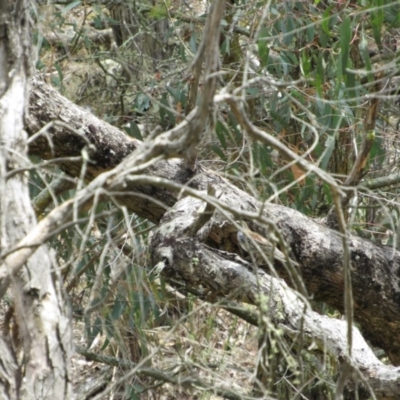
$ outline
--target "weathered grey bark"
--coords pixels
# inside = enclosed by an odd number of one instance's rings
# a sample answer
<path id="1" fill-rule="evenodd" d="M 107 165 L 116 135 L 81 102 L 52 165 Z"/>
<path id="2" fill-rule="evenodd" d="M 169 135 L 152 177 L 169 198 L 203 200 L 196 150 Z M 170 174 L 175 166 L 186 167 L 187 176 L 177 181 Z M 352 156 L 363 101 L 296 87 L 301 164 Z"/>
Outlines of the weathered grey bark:
<path id="1" fill-rule="evenodd" d="M 0 340 L 0 399 L 71 399 L 71 386 L 69 378 L 69 364 L 72 351 L 70 322 L 67 316 L 61 287 L 57 281 L 57 266 L 47 247 L 41 245 L 34 255 L 28 259 L 19 273 L 9 277 L 7 263 L 1 263 L 0 274 L 10 278 L 12 304 L 4 317 L 2 334 Z M 30 47 L 29 4 L 28 0 L 17 0 L 12 2 L 0 1 L 0 247 L 2 259 L 7 252 L 36 225 L 36 220 L 30 201 L 26 173 L 20 173 L 10 177 L 7 175 L 26 165 L 27 145 L 27 136 L 23 128 L 23 117 L 27 100 L 27 85 L 32 56 Z"/>
<path id="2" fill-rule="evenodd" d="M 45 124 L 55 120 L 66 121 L 73 129 L 87 133 L 81 137 L 63 126 L 55 126 L 50 129 L 47 136 L 41 136 L 30 145 L 30 152 L 44 158 L 78 156 L 88 140 L 97 147 L 91 156 L 95 163 L 88 165 L 86 179 L 91 180 L 101 172 L 111 169 L 142 143 L 131 139 L 125 134 L 68 101 L 36 77 L 31 98 L 31 114 L 26 126 L 31 136 Z M 363 334 L 376 346 L 386 350 L 395 364 L 400 364 L 400 323 L 399 280 L 400 254 L 389 249 L 351 235 L 350 244 L 352 261 L 355 319 L 360 324 Z M 263 204 L 264 216 L 276 222 L 295 259 L 301 264 L 301 271 L 308 293 L 343 312 L 343 285 L 342 262 L 343 254 L 340 235 L 291 209 L 271 204 Z M 166 161 L 160 161 L 144 171 L 150 177 L 166 178 L 176 184 L 168 187 L 157 182 L 143 185 L 143 180 L 128 182 L 123 190 L 131 195 L 120 198 L 121 202 L 137 214 L 154 222 L 159 222 L 168 207 L 173 205 L 182 186 L 186 185 L 199 190 L 205 190 L 210 183 L 217 188 L 219 193 L 230 193 L 230 204 L 238 211 L 257 213 L 261 206 L 254 198 L 240 190 L 215 173 L 198 169 L 198 174 L 186 168 L 186 164 L 177 158 Z M 222 230 L 214 225 L 208 237 L 213 244 L 222 248 L 228 242 L 232 243 L 235 229 L 227 223 Z M 75 162 L 62 162 L 62 169 L 72 176 L 79 176 L 80 166 Z M 279 268 L 283 276 L 288 277 L 283 268 Z M 54 156 L 48 144 L 52 142 Z M 90 133 L 89 124 L 95 128 Z M 150 198 L 165 205 L 153 202 Z"/>
<path id="3" fill-rule="evenodd" d="M 153 232 L 150 248 L 153 256 L 153 263 L 157 265 L 158 271 L 175 282 L 181 282 L 212 296 L 215 302 L 218 297 L 254 304 L 264 304 L 263 311 L 267 313 L 267 317 L 293 339 L 302 335 L 305 347 L 315 343 L 320 351 L 327 351 L 338 360 L 339 364 L 347 363 L 347 326 L 346 322 L 319 315 L 311 310 L 308 304 L 292 291 L 283 280 L 272 277 L 259 270 L 256 277 L 253 271 L 253 266 L 230 253 L 219 252 L 203 243 L 201 239 L 207 236 L 214 224 L 219 225 L 218 218 L 213 219 L 198 232 L 197 236 L 193 237 L 188 233 L 199 217 L 199 213 L 205 208 L 206 202 L 190 197 L 186 197 L 177 202 L 164 216 L 160 224 Z M 355 382 L 362 383 L 359 373 L 368 383 L 378 398 L 397 399 L 400 391 L 400 368 L 385 365 L 378 360 L 361 335 L 357 328 L 353 327 L 353 345 L 351 363 L 352 369 L 350 388 L 354 387 Z M 320 251 L 339 251 L 334 247 L 330 250 L 325 237 L 318 231 L 315 236 L 310 235 L 307 240 L 314 241 L 316 237 L 320 237 Z M 231 193 L 221 193 L 221 202 L 231 203 Z M 303 234 L 304 225 L 300 221 L 298 225 L 299 233 Z M 282 215 L 282 221 L 287 219 Z M 259 299 L 264 296 L 265 301 Z"/>
<path id="4" fill-rule="evenodd" d="M 69 102 L 38 79 L 33 89 L 31 100 L 31 115 L 25 122 L 30 135 L 30 153 L 46 158 L 79 156 L 85 146 L 92 160 L 87 166 L 85 178 L 92 183 L 77 193 L 76 204 L 86 204 L 101 188 L 117 197 L 119 201 L 141 216 L 163 224 L 153 239 L 152 246 L 155 263 L 165 256 L 169 261 L 169 273 L 193 285 L 200 285 L 209 289 L 213 295 L 232 295 L 238 290 L 238 299 L 250 302 L 256 301 L 254 272 L 237 263 L 235 236 L 238 226 L 234 224 L 234 219 L 258 220 L 261 226 L 251 225 L 252 229 L 262 232 L 268 224 L 278 230 L 292 257 L 297 261 L 309 294 L 343 311 L 343 249 L 340 235 L 293 210 L 271 204 L 262 204 L 216 174 L 199 168 L 189 170 L 186 163 L 175 159 L 154 163 L 144 170 L 140 165 L 150 161 L 150 156 L 170 158 L 184 156 L 187 148 L 197 142 L 212 101 L 226 101 L 236 113 L 242 126 L 277 148 L 289 158 L 298 156 L 250 124 L 240 112 L 238 101 L 226 94 L 215 97 L 215 64 L 208 62 L 205 69 L 205 83 L 203 87 L 203 101 L 179 126 L 157 137 L 153 142 L 141 144 Z M 399 280 L 400 254 L 351 235 L 349 242 L 351 256 L 355 317 L 365 335 L 373 344 L 386 350 L 393 363 L 400 363 L 400 323 Z M 73 201 L 69 201 L 54 210 L 18 244 L 27 246 L 6 257 L 15 272 L 20 270 L 24 262 L 30 258 L 38 244 L 60 224 L 71 218 Z M 184 194 L 206 200 L 205 191 L 211 185 L 216 193 L 215 198 L 207 198 L 217 211 L 206 227 L 197 233 L 194 229 L 185 230 L 188 222 L 199 209 L 199 202 L 192 208 L 188 205 L 182 209 L 174 209 L 164 216 L 166 210 L 177 202 L 178 196 Z M 398 372 L 395 368 L 386 370 L 371 356 L 364 362 L 361 355 L 367 348 L 362 344 L 354 349 L 354 364 L 363 370 L 367 378 L 378 377 L 374 388 L 384 387 L 390 398 L 398 387 Z M 78 178 L 81 173 L 81 164 L 76 161 L 62 160 L 61 167 L 67 173 Z M 290 285 L 299 287 L 294 277 L 296 272 L 276 263 L 275 267 Z M 341 327 L 336 338 L 332 335 L 332 351 L 336 343 L 340 351 L 336 354 L 339 358 L 343 356 L 343 331 Z M 334 184 L 334 180 L 303 159 L 298 162 L 306 169 L 317 173 Z M 292 328 L 298 329 L 299 310 L 286 311 L 286 316 L 291 319 Z M 313 338 L 322 341 L 328 327 L 319 332 L 316 326 Z M 45 134 L 32 136 L 47 123 L 51 124 Z M 205 31 L 219 27 L 219 21 L 214 21 Z M 312 320 L 316 315 L 310 313 L 309 330 L 313 330 Z M 264 288 L 266 293 L 272 289 L 266 280 Z M 213 48 L 203 52 L 209 59 Z M 332 321 L 333 326 L 342 326 L 342 322 Z M 181 224 L 177 219 L 177 215 L 183 218 Z M 222 254 L 217 249 L 230 251 Z M 302 304 L 294 302 L 299 308 Z"/>

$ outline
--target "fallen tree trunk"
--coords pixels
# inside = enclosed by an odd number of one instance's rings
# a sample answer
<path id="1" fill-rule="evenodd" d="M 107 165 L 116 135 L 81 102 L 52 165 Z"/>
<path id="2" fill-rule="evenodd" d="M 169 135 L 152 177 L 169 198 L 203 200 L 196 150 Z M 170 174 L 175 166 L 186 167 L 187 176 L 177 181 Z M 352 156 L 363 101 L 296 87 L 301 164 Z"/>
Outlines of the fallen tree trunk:
<path id="1" fill-rule="evenodd" d="M 263 218 L 275 224 L 291 252 L 291 256 L 299 263 L 299 271 L 303 279 L 309 295 L 343 312 L 343 274 L 342 263 L 343 257 L 342 240 L 339 233 L 333 231 L 292 209 L 272 204 L 262 204 L 215 173 L 198 168 L 194 171 L 187 168 L 185 163 L 178 159 L 157 161 L 140 173 L 146 175 L 123 178 L 117 189 L 129 195 L 120 196 L 119 201 L 140 216 L 158 223 L 167 209 L 177 201 L 178 195 L 183 189 L 204 190 L 210 185 L 216 188 L 218 201 L 214 201 L 238 218 L 258 218 L 261 207 Z M 89 181 L 105 171 L 110 170 L 124 160 L 125 166 L 121 167 L 121 171 L 126 170 L 129 163 L 129 154 L 139 147 L 147 145 L 130 138 L 122 132 L 70 102 L 37 77 L 32 88 L 29 119 L 25 123 L 31 138 L 46 124 L 52 123 L 46 134 L 36 137 L 30 144 L 30 153 L 46 159 L 61 157 L 73 157 L 80 156 L 83 148 L 91 144 L 96 147 L 90 154 L 91 161 L 87 166 L 85 178 Z M 400 342 L 398 338 L 400 330 L 400 298 L 399 281 L 400 253 L 390 248 L 378 246 L 367 240 L 352 235 L 349 241 L 351 257 L 355 320 L 359 323 L 363 334 L 372 344 L 385 350 L 394 364 L 400 364 Z M 238 251 L 234 240 L 236 229 L 231 223 L 212 225 L 207 241 L 215 247 Z M 59 165 L 69 175 L 79 177 L 81 172 L 81 162 L 64 160 Z M 293 285 L 286 270 L 277 262 L 276 269 Z M 54 121 L 63 121 L 67 125 L 54 123 Z"/>
<path id="2" fill-rule="evenodd" d="M 153 232 L 150 249 L 153 256 L 153 264 L 157 265 L 157 270 L 176 283 L 181 282 L 206 293 L 212 293 L 213 300 L 226 298 L 252 304 L 259 304 L 265 318 L 272 321 L 290 337 L 301 341 L 310 349 L 313 342 L 320 351 L 327 351 L 338 360 L 343 369 L 348 362 L 347 351 L 347 322 L 320 315 L 312 311 L 308 304 L 302 300 L 300 296 L 290 289 L 282 279 L 274 278 L 260 270 L 255 275 L 253 266 L 230 253 L 217 251 L 201 242 L 204 233 L 213 231 L 212 226 L 220 223 L 217 218 L 210 220 L 198 233 L 196 237 L 190 237 L 191 227 L 197 224 L 200 210 L 204 209 L 206 202 L 190 197 L 186 197 L 177 202 L 165 215 L 160 224 Z M 352 327 L 353 342 L 352 355 L 350 363 L 351 379 L 350 391 L 354 390 L 355 382 L 363 383 L 368 382 L 364 387 L 367 391 L 370 387 L 378 398 L 397 399 L 400 388 L 400 369 L 385 365 L 378 360 L 361 335 L 357 327 Z M 323 243 L 326 238 L 322 232 L 306 238 L 312 241 L 319 237 Z M 222 201 L 228 204 L 230 194 L 224 195 Z M 322 277 L 320 275 L 315 286 L 321 286 Z M 332 242 L 332 254 L 339 250 Z M 321 252 L 327 250 L 326 241 Z M 333 294 L 334 284 L 329 291 Z M 302 226 L 300 221 L 298 227 Z"/>

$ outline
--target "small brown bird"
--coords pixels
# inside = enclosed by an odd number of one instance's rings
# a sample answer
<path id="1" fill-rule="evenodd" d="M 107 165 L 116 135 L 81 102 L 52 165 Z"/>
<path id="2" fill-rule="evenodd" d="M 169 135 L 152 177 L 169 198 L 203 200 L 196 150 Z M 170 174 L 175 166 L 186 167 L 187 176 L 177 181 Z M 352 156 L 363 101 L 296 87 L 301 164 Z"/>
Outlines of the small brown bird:
<path id="1" fill-rule="evenodd" d="M 243 229 L 237 232 L 237 237 L 238 243 L 242 249 L 253 256 L 255 262 L 259 265 L 266 264 L 265 258 L 263 256 L 261 252 L 270 260 L 276 259 L 282 263 L 287 262 L 287 259 L 283 253 L 269 240 L 257 233 L 252 231 L 248 228 L 247 224 L 243 222 Z"/>

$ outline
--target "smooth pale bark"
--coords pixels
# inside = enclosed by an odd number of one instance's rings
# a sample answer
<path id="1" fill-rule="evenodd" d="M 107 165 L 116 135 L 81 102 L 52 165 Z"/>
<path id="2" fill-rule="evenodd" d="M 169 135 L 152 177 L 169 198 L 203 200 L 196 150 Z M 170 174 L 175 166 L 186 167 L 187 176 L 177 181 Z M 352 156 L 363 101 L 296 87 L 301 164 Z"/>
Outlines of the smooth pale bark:
<path id="1" fill-rule="evenodd" d="M 67 315 L 62 289 L 57 278 L 57 266 L 47 246 L 40 246 L 19 271 L 10 277 L 7 263 L 1 262 L 0 274 L 9 278 L 11 290 L 8 294 L 11 300 L 3 322 L 3 333 L 0 338 L 0 395 L 2 399 L 71 399 L 70 360 L 72 349 L 70 320 Z M 28 93 L 27 89 L 31 59 L 30 47 L 29 4 L 27 0 L 19 0 L 11 2 L 0 2 L 0 249 L 2 254 L 6 253 L 36 225 L 36 218 L 31 205 L 28 187 L 28 177 L 26 173 L 9 174 L 27 165 L 27 135 L 24 130 L 23 119 Z"/>

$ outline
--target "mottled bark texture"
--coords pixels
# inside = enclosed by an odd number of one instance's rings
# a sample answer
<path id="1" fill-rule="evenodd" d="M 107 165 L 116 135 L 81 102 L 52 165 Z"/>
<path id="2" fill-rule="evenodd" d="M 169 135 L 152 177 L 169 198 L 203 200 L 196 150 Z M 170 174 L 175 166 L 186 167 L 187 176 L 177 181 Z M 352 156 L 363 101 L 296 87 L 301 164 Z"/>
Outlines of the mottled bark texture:
<path id="1" fill-rule="evenodd" d="M 190 232 L 206 206 L 205 202 L 191 197 L 185 197 L 177 202 L 164 216 L 153 233 L 150 247 L 157 270 L 176 284 L 186 284 L 216 301 L 225 298 L 253 304 L 260 304 L 267 319 L 272 321 L 289 336 L 296 340 L 302 337 L 303 346 L 329 352 L 342 365 L 347 364 L 347 322 L 320 315 L 312 310 L 301 297 L 295 294 L 282 279 L 274 278 L 260 269 L 256 277 L 252 264 L 245 262 L 232 253 L 218 251 L 203 242 L 217 226 L 227 225 L 222 218 L 214 217 L 193 237 Z M 353 327 L 352 333 L 353 341 L 350 378 L 347 390 L 352 393 L 350 398 L 356 398 L 353 392 L 357 382 L 362 386 L 366 380 L 379 399 L 397 399 L 400 388 L 400 368 L 386 365 L 377 359 L 357 328 Z M 308 229 L 315 230 L 304 239 L 304 243 L 311 242 L 307 249 L 297 249 L 298 253 L 304 254 L 304 265 L 311 263 L 315 253 L 330 253 L 325 262 L 335 255 L 339 255 L 341 251 L 338 245 L 336 234 L 332 231 L 332 240 L 328 236 L 330 232 L 324 232 L 315 225 L 308 225 Z M 324 272 L 310 283 L 310 288 L 319 288 L 323 281 L 330 290 L 321 296 L 327 299 L 335 299 L 338 308 L 342 307 L 341 284 L 340 272 L 337 265 L 332 265 L 333 273 Z M 284 231 L 288 230 L 286 237 L 290 238 L 290 230 L 295 229 L 299 235 L 306 235 L 306 218 L 299 220 L 293 227 L 291 218 L 297 214 L 283 213 L 276 221 Z M 367 249 L 356 239 L 351 244 L 356 256 Z M 219 201 L 232 205 L 232 193 L 222 192 Z M 283 208 L 276 208 L 272 213 L 276 216 Z M 303 242 L 297 237 L 291 240 L 297 243 Z M 340 296 L 333 294 L 335 289 Z M 363 375 L 361 380 L 358 371 Z"/>
<path id="2" fill-rule="evenodd" d="M 375 346 L 383 348 L 389 355 L 393 363 L 400 364 L 400 292 L 399 288 L 400 264 L 400 253 L 389 248 L 381 247 L 367 240 L 351 235 L 350 242 L 355 313 L 355 319 L 361 328 L 363 335 Z M 300 263 L 299 271 L 303 277 L 309 294 L 343 312 L 343 281 L 342 266 L 343 254 L 340 235 L 294 210 L 271 204 L 263 204 L 263 215 L 275 223 L 287 244 L 293 258 Z M 123 189 L 127 194 L 119 200 L 138 215 L 158 223 L 168 207 L 176 202 L 180 187 L 185 185 L 198 190 L 205 190 L 210 184 L 217 189 L 217 197 L 224 192 L 227 203 L 233 206 L 232 212 L 252 212 L 255 216 L 262 205 L 253 197 L 243 192 L 213 172 L 200 169 L 193 171 L 186 168 L 186 164 L 176 159 L 158 162 L 145 171 L 149 178 L 163 177 L 176 184 L 171 188 L 155 183 L 146 185 L 128 181 Z M 86 178 L 90 180 L 100 172 L 111 168 L 123 160 L 124 155 L 141 145 L 121 132 L 65 99 L 37 77 L 30 102 L 31 114 L 26 126 L 31 136 L 46 124 L 54 120 L 67 120 L 71 127 L 81 132 L 87 132 L 89 123 L 97 128 L 84 138 L 97 146 L 93 158 L 99 161 L 88 166 Z M 79 156 L 86 142 L 70 129 L 60 126 L 53 126 L 47 135 L 35 140 L 30 147 L 30 152 L 45 158 L 73 156 Z M 235 229 L 230 223 L 212 224 L 207 240 L 212 246 L 236 252 Z M 72 176 L 80 176 L 80 167 L 74 162 L 63 162 L 62 169 Z M 292 284 L 287 271 L 277 264 L 278 271 Z M 263 234 L 263 228 L 251 227 Z M 111 153 L 113 158 L 105 163 L 100 161 L 109 159 Z M 53 147 L 51 152 L 50 141 Z"/>
<path id="3" fill-rule="evenodd" d="M 29 146 L 29 153 L 45 159 L 50 159 L 62 157 L 80 157 L 84 148 L 88 150 L 90 161 L 86 167 L 85 180 L 91 181 L 104 171 L 108 171 L 115 167 L 128 155 L 140 146 L 141 142 L 128 136 L 123 132 L 86 111 L 59 94 L 56 90 L 46 83 L 38 75 L 32 79 L 32 87 L 29 108 L 29 114 L 26 120 L 26 128 L 29 134 L 33 135 L 48 124 L 50 124 L 43 134 L 39 135 Z M 153 222 L 157 222 L 163 215 L 167 207 L 173 205 L 176 200 L 176 194 L 162 188 L 149 186 L 137 187 L 128 185 L 124 190 L 134 192 L 142 196 L 125 196 L 121 199 L 127 207 Z M 150 175 L 168 178 L 174 181 L 184 183 L 194 176 L 193 172 L 183 166 L 181 162 L 176 160 L 159 162 L 148 169 Z M 61 169 L 69 175 L 75 177 L 80 177 L 81 171 L 81 162 L 66 160 L 59 163 Z M 151 202 L 152 198 L 161 201 L 165 206 Z M 64 124 L 56 123 L 58 121 Z"/>
<path id="4" fill-rule="evenodd" d="M 5 311 L 0 338 L 0 399 L 71 399 L 71 386 L 69 378 L 70 358 L 72 352 L 71 329 L 61 288 L 57 279 L 57 266 L 47 246 L 41 246 L 17 274 L 10 276 L 4 257 L 37 223 L 31 204 L 26 173 L 11 174 L 27 165 L 27 135 L 24 130 L 23 121 L 28 92 L 27 88 L 32 56 L 31 52 L 29 2 L 26 0 L 0 1 L 0 255 L 0 296 L 11 299 L 1 305 Z"/>

